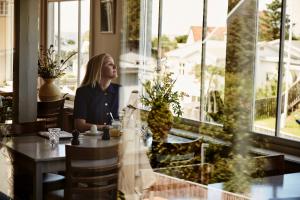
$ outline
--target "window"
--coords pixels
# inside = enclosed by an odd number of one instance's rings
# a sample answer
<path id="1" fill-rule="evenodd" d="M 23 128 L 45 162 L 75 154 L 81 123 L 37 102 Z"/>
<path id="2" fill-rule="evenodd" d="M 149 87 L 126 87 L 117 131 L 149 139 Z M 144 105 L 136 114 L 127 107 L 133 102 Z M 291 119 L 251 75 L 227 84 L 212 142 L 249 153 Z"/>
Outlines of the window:
<path id="1" fill-rule="evenodd" d="M 75 51 L 78 53 L 69 60 L 68 65 L 68 69 L 65 75 L 59 79 L 61 88 L 64 93 L 75 94 L 76 89 L 79 85 L 85 73 L 85 66 L 88 61 L 89 57 L 89 34 L 90 26 L 89 28 L 90 20 L 90 0 L 83 0 L 79 1 L 75 0 L 71 0 L 65 1 L 61 0 L 59 1 L 49 1 L 48 4 L 48 42 L 47 40 L 48 45 L 53 44 L 57 52 L 61 55 L 65 55 Z"/>
<path id="2" fill-rule="evenodd" d="M 10 92 L 12 91 L 13 71 L 13 50 L 14 46 L 13 42 L 14 30 L 14 22 L 13 13 L 14 1 L 0 1 L 0 56 L 0 91 Z"/>
<path id="3" fill-rule="evenodd" d="M 241 76 L 250 80 L 243 86 L 242 91 L 248 89 L 249 95 L 246 102 L 238 102 L 229 109 L 248 107 L 249 125 L 247 129 L 252 132 L 291 139 L 300 140 L 300 126 L 296 121 L 300 116 L 300 18 L 299 14 L 300 4 L 299 0 L 287 0 L 286 5 L 280 0 L 258 0 L 258 4 L 251 4 L 251 8 L 244 5 L 252 1 L 238 1 L 236 5 L 228 11 L 228 0 L 189 0 L 137 1 L 140 2 L 126 0 L 127 9 L 131 6 L 138 8 L 135 19 L 134 23 L 128 18 L 125 29 L 122 58 L 127 57 L 127 64 L 134 68 L 137 77 L 136 88 L 140 87 L 140 80 L 149 79 L 160 67 L 174 73 L 177 79 L 176 90 L 187 92 L 189 96 L 182 99 L 182 104 L 184 111 L 183 117 L 189 119 L 221 126 L 226 126 L 223 120 L 230 114 L 225 111 L 230 105 L 230 101 L 236 101 L 229 96 L 236 91 L 230 91 L 230 86 L 234 85 L 234 78 L 231 73 L 241 69 Z M 244 12 L 253 16 L 253 20 L 249 20 L 249 24 L 228 23 L 237 12 Z M 236 55 L 227 54 L 233 44 L 241 43 L 246 42 L 241 46 L 241 51 L 250 57 L 244 60 L 243 55 Z M 252 32 L 251 40 L 244 38 L 247 34 L 241 34 L 251 22 Z M 234 34 L 234 31 L 240 32 L 242 38 L 233 38 L 229 33 Z M 281 22 L 282 8 L 286 10 L 285 21 Z M 280 33 L 283 26 L 286 38 L 280 39 Z M 135 27 L 135 36 L 130 35 L 132 30 L 128 27 Z M 243 62 L 250 69 L 244 70 L 241 66 Z M 127 17 L 133 15 L 130 10 L 126 10 Z M 143 61 L 130 63 L 131 58 Z M 236 61 L 240 64 L 239 68 L 235 67 Z M 148 13 L 140 16 L 138 13 Z M 201 24 L 204 17 L 205 24 Z M 180 10 L 180 19 L 177 15 Z M 128 66 L 121 62 L 122 66 Z M 216 117 L 219 113 L 222 117 Z M 175 24 L 174 19 L 178 19 Z"/>
<path id="4" fill-rule="evenodd" d="M 7 1 L 2 1 L 4 0 L 0 1 L 0 16 L 7 16 L 8 14 L 8 8 L 9 2 Z"/>
<path id="5" fill-rule="evenodd" d="M 285 31 L 284 50 L 284 54 L 282 64 L 283 73 L 282 90 L 282 106 L 280 124 L 280 130 L 278 136 L 290 139 L 300 140 L 300 125 L 295 121 L 300 119 L 300 106 L 299 108 L 300 100 L 300 18 L 299 14 L 300 10 L 300 2 L 296 0 L 286 0 L 286 14 Z"/>

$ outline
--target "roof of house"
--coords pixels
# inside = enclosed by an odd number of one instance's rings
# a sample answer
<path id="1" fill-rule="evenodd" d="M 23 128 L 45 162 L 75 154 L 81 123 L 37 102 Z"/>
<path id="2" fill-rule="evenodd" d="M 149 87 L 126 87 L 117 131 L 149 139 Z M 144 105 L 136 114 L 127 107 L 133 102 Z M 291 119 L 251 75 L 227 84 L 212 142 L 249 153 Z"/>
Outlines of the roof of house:
<path id="1" fill-rule="evenodd" d="M 225 39 L 226 31 L 227 31 L 226 27 L 207 27 L 207 35 L 208 35 L 213 32 L 214 32 L 210 39 L 219 40 L 223 40 Z M 199 26 L 191 26 L 190 32 L 191 31 L 193 35 L 193 37 L 195 42 L 198 41 L 200 41 L 202 38 L 202 31 L 203 27 Z"/>

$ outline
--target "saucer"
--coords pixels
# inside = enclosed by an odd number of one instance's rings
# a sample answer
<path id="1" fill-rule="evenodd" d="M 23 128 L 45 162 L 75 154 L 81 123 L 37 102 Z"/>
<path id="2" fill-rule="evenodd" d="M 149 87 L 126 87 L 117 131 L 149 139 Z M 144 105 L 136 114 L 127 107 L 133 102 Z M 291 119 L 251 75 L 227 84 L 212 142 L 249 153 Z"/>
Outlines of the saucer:
<path id="1" fill-rule="evenodd" d="M 103 132 L 102 131 L 92 132 L 89 130 L 87 131 L 86 132 L 85 130 L 84 135 L 91 136 L 98 136 L 102 135 Z"/>

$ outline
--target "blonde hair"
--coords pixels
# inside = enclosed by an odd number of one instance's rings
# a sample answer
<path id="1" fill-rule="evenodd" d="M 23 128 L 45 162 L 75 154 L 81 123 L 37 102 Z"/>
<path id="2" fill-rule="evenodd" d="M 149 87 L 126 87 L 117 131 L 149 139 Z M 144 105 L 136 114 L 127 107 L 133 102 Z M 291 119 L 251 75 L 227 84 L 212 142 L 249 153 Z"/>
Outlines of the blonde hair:
<path id="1" fill-rule="evenodd" d="M 101 73 L 102 67 L 104 63 L 105 58 L 110 57 L 112 56 L 106 53 L 102 53 L 93 57 L 88 61 L 87 66 L 86 72 L 83 80 L 81 84 L 81 86 L 91 85 L 92 87 L 96 87 L 97 83 L 100 83 L 101 77 Z"/>

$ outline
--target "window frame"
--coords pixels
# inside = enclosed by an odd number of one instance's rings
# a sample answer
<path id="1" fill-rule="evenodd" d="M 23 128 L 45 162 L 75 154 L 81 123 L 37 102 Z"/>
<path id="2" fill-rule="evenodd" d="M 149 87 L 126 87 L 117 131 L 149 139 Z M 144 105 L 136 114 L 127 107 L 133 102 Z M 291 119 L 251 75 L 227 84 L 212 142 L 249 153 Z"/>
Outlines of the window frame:
<path id="1" fill-rule="evenodd" d="M 7 0 L 0 0 L 0 16 L 3 17 L 8 16 L 9 14 L 9 1 Z"/>

